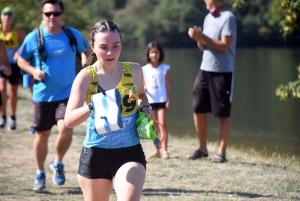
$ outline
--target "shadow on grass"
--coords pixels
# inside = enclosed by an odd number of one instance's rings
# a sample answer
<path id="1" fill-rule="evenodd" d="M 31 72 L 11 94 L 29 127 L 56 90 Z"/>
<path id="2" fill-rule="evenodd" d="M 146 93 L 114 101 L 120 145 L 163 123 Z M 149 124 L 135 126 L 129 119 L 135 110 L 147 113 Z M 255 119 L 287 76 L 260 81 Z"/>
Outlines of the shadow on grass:
<path id="1" fill-rule="evenodd" d="M 44 189 L 40 191 L 36 191 L 36 192 L 30 189 L 23 190 L 23 191 L 30 192 L 35 192 L 36 194 L 45 195 L 50 195 L 48 196 L 55 195 L 59 195 L 57 194 L 64 195 L 81 195 L 83 194 L 81 190 L 81 188 L 77 187 L 60 187 L 60 189 L 54 189 L 50 191 L 51 190 Z M 1 196 L 1 192 L 0 194 Z"/>
<path id="2" fill-rule="evenodd" d="M 243 165 L 251 166 L 260 167 L 276 168 L 283 169 L 287 169 L 287 167 L 285 166 L 274 165 L 259 163 L 243 162 L 235 162 Z"/>
<path id="3" fill-rule="evenodd" d="M 169 195 L 176 196 L 181 196 L 184 194 L 215 194 L 232 195 L 240 197 L 249 198 L 256 198 L 263 197 L 267 198 L 274 197 L 271 195 L 262 195 L 249 193 L 235 192 L 231 192 L 213 191 L 195 190 L 174 189 L 172 189 L 166 188 L 168 189 L 144 189 L 142 193 L 143 196 L 171 196 Z"/>
<path id="4" fill-rule="evenodd" d="M 238 197 L 249 198 L 271 198 L 274 196 L 270 195 L 262 195 L 253 193 L 233 192 L 227 192 L 217 191 L 191 190 L 177 189 L 167 188 L 165 189 L 144 189 L 142 193 L 142 195 L 147 197 L 156 196 L 163 196 L 167 197 L 171 195 L 174 196 L 182 196 L 185 194 L 213 194 L 226 195 L 230 195 Z M 47 190 L 43 190 L 36 192 L 34 192 L 38 195 L 52 196 L 61 195 L 82 195 L 82 190 L 78 187 L 66 187 L 59 189 L 62 191 L 58 192 L 51 192 Z M 3 196 L 16 195 L 13 193 L 0 193 L 0 197 Z M 22 191 L 28 191 L 33 192 L 32 190 L 26 189 Z M 114 189 L 110 192 L 115 195 L 115 193 Z"/>

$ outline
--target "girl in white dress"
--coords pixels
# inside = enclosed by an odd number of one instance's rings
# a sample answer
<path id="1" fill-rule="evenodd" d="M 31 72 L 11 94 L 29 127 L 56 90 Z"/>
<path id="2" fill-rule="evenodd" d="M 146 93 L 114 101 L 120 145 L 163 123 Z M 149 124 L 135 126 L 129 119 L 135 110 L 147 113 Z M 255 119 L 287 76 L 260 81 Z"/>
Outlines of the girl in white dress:
<path id="1" fill-rule="evenodd" d="M 166 131 L 166 137 L 162 144 L 162 152 L 160 153 L 158 148 L 154 146 L 154 152 L 150 154 L 147 158 L 156 158 L 161 156 L 164 159 L 168 159 L 169 155 L 167 149 L 168 140 L 167 119 L 167 113 L 170 107 L 171 88 L 170 79 L 170 66 L 163 63 L 164 57 L 164 52 L 161 44 L 157 42 L 153 41 L 148 44 L 145 61 L 149 63 L 143 67 L 144 83 L 146 93 L 149 103 L 152 107 L 155 117 L 164 127 Z M 164 133 L 162 127 L 155 124 L 156 134 L 161 137 Z"/>

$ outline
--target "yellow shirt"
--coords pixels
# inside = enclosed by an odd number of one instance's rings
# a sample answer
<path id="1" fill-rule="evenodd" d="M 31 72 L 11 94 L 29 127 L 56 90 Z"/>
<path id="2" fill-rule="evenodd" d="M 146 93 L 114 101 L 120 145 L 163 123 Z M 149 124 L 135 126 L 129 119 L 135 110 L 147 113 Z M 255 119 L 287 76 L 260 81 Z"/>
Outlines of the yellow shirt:
<path id="1" fill-rule="evenodd" d="M 0 26 L 0 40 L 2 40 L 6 49 L 7 55 L 9 59 L 10 63 L 15 63 L 15 62 L 13 58 L 16 51 L 17 53 L 17 51 L 19 47 L 18 33 L 18 29 L 17 28 L 13 28 L 11 32 L 9 34 L 5 35 L 2 30 L 1 23 Z"/>
<path id="2" fill-rule="evenodd" d="M 117 87 L 116 87 L 118 90 L 121 96 L 121 100 L 122 114 L 121 112 L 122 117 L 128 116 L 133 114 L 137 111 L 138 107 L 138 103 L 137 101 L 138 97 L 137 96 L 135 100 L 132 100 L 129 98 L 130 92 L 131 87 L 133 86 L 132 71 L 132 63 L 128 62 L 122 62 L 122 74 L 121 79 Z M 88 105 L 91 101 L 91 96 L 94 94 L 98 93 L 98 89 L 97 84 L 98 86 L 98 81 L 94 65 L 85 68 L 83 69 L 87 70 L 91 78 L 91 84 L 89 89 L 88 90 L 86 102 Z"/>

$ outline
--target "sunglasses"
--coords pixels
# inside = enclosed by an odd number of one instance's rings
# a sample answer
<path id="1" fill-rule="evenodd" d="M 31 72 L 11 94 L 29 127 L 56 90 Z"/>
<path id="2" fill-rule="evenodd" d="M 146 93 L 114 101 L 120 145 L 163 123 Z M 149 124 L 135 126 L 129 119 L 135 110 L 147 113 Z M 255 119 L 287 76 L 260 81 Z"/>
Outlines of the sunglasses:
<path id="1" fill-rule="evenodd" d="M 61 15 L 63 13 L 61 12 L 47 12 L 43 13 L 45 16 L 50 17 L 52 15 L 55 17 L 57 17 Z"/>

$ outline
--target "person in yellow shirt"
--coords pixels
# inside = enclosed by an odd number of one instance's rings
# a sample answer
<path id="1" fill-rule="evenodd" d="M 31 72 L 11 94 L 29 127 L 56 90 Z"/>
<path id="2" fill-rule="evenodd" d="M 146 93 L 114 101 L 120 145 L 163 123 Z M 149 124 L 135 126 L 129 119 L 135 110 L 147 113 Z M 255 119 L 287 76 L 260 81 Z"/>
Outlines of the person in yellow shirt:
<path id="1" fill-rule="evenodd" d="M 0 39 L 0 71 L 7 75 L 10 75 L 11 74 L 11 70 L 7 55 L 6 56 L 6 51 L 3 43 Z M 2 107 L 2 103 L 1 92 L 0 95 L 0 110 Z"/>
<path id="2" fill-rule="evenodd" d="M 9 7 L 5 7 L 1 12 L 0 38 L 3 41 L 9 61 L 11 68 L 12 72 L 8 77 L 4 72 L 0 72 L 0 91 L 1 93 L 3 106 L 0 113 L 1 117 L 0 118 L 0 128 L 4 128 L 6 124 L 6 106 L 7 102 L 6 98 L 7 94 L 7 80 L 8 82 L 8 91 L 10 107 L 10 121 L 8 127 L 7 125 L 8 130 L 16 130 L 16 119 L 17 97 L 18 85 L 21 78 L 21 71 L 16 62 L 17 61 L 18 53 L 19 48 L 25 38 L 26 34 L 22 29 L 14 27 L 14 14 L 13 10 Z"/>

